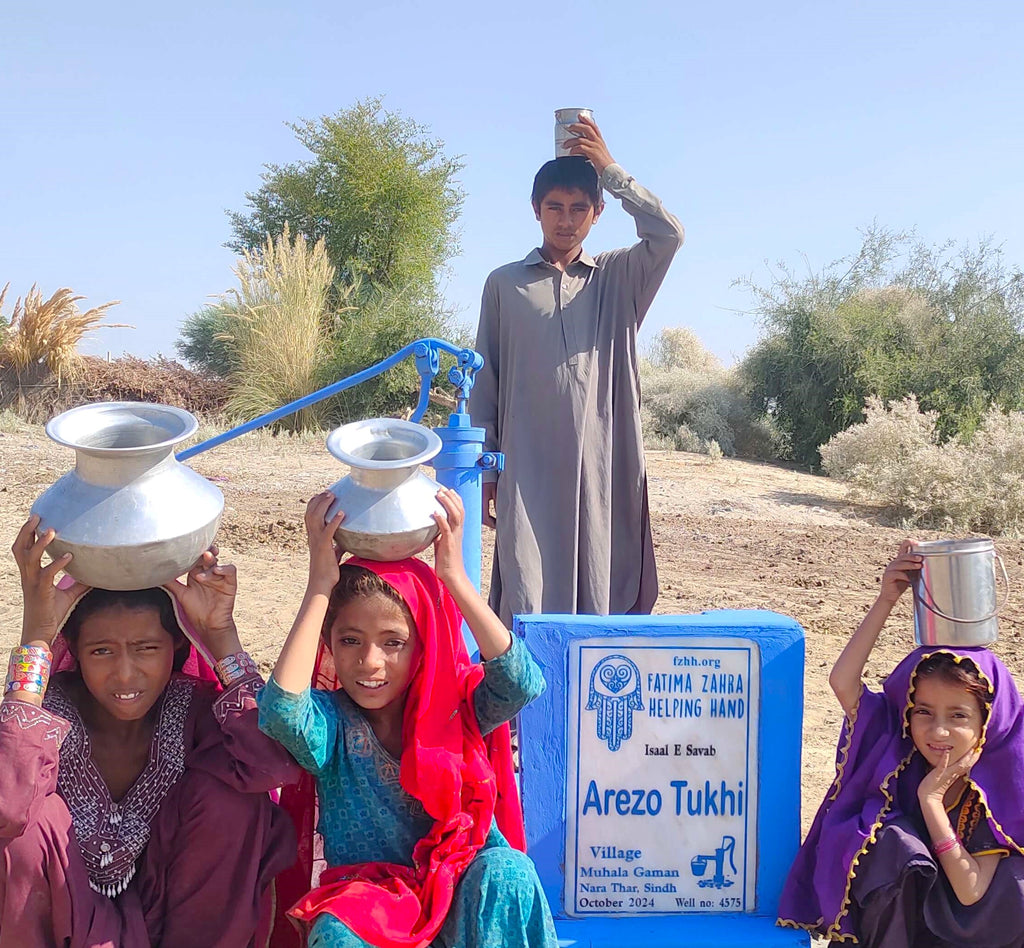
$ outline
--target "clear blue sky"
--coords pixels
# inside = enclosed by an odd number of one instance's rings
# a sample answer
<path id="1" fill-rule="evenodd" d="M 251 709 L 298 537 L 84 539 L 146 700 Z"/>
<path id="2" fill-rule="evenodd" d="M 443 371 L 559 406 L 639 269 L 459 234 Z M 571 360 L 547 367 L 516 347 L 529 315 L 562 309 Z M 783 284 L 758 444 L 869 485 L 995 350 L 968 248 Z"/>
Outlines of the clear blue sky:
<path id="1" fill-rule="evenodd" d="M 687 238 L 643 330 L 642 342 L 663 326 L 688 325 L 726 362 L 739 358 L 758 335 L 746 294 L 729 286 L 737 276 L 766 277 L 765 259 L 820 264 L 859 247 L 858 229 L 874 220 L 937 241 L 994 235 L 1011 263 L 1024 264 L 1024 72 L 1021 62 L 1024 10 L 1019 2 L 696 3 L 679 0 L 553 4 L 372 2 L 226 3 L 183 0 L 165 5 L 56 2 L 7 8 L 0 40 L 0 283 L 12 281 L 8 304 L 36 281 L 47 294 L 66 284 L 95 304 L 117 298 L 112 318 L 137 328 L 100 332 L 88 351 L 172 354 L 181 318 L 233 284 L 225 209 L 241 209 L 246 191 L 257 189 L 262 165 L 305 157 L 285 122 L 337 111 L 363 97 L 383 93 L 387 105 L 424 123 L 465 161 L 461 251 L 447 274 L 447 296 L 473 326 L 483 280 L 492 267 L 523 256 L 539 239 L 527 198 L 534 171 L 551 153 L 553 108 L 592 106 L 615 158 L 659 196 L 687 227 Z M 613 202 L 587 242 L 591 252 L 632 242 L 631 220 Z"/>

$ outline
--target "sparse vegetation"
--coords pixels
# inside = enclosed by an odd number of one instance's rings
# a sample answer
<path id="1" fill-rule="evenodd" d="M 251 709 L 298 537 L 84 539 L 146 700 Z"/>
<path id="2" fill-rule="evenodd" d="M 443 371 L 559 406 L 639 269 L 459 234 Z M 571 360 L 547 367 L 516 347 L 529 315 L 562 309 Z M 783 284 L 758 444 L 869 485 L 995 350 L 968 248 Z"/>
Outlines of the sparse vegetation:
<path id="1" fill-rule="evenodd" d="M 42 391 L 56 392 L 81 380 L 86 359 L 76 349 L 83 336 L 98 328 L 121 326 L 103 322 L 109 308 L 117 304 L 115 300 L 82 312 L 77 305 L 83 297 L 74 295 L 69 288 L 60 288 L 47 299 L 35 284 L 24 297 L 16 300 L 9 320 L 1 314 L 9 287 L 7 283 L 0 292 L 0 407 L 13 408 L 25 414 L 32 414 Z"/>
<path id="2" fill-rule="evenodd" d="M 655 337 L 645 358 L 641 360 L 642 408 L 645 438 L 648 446 L 708 454 L 713 453 L 765 459 L 779 456 L 780 445 L 767 421 L 755 419 L 735 371 L 724 368 L 716 357 L 705 349 L 691 329 L 678 327 L 663 330 Z"/>
<path id="3" fill-rule="evenodd" d="M 767 287 L 741 280 L 754 294 L 766 332 L 740 365 L 744 383 L 758 410 L 771 419 L 791 442 L 794 459 L 815 468 L 819 461 L 818 448 L 836 434 L 862 419 L 865 399 L 873 395 L 889 401 L 914 393 L 925 410 L 936 411 L 936 430 L 943 439 L 972 433 L 993 403 L 1015 411 L 1024 408 L 1024 272 L 1004 263 L 1000 249 L 986 240 L 974 245 L 927 246 L 906 235 L 875 227 L 866 232 L 859 252 L 802 277 L 780 263 Z"/>
<path id="4" fill-rule="evenodd" d="M 865 409 L 866 420 L 833 437 L 820 451 L 825 472 L 850 484 L 854 496 L 882 503 L 896 517 L 909 525 L 994 534 L 1021 531 L 1024 526 L 1024 412 L 1004 412 L 994 405 L 984 413 L 975 431 L 942 442 L 938 426 L 939 411 L 922 411 L 914 395 L 886 404 L 876 397 L 868 398 Z"/>
<path id="5" fill-rule="evenodd" d="M 320 388 L 328 348 L 329 318 L 327 306 L 335 272 L 327 258 L 323 239 L 311 245 L 300 234 L 293 239 L 286 223 L 282 235 L 267 239 L 258 251 L 245 250 L 234 269 L 239 286 L 229 291 L 226 323 L 217 337 L 229 348 L 234 368 L 229 378 L 228 413 L 244 418 L 253 418 Z M 284 428 L 321 428 L 324 407 L 315 405 L 281 421 Z"/>
<path id="6" fill-rule="evenodd" d="M 78 369 L 71 376 L 59 380 L 55 375 L 45 374 L 37 381 L 20 387 L 4 386 L 4 374 L 0 371 L 0 405 L 12 406 L 20 417 L 32 422 L 43 422 L 62 411 L 80 404 L 99 401 L 146 401 L 173 405 L 210 417 L 224 417 L 227 392 L 222 380 L 194 371 L 175 361 L 159 357 L 149 360 L 128 356 L 110 361 L 90 356 L 83 356 Z"/>

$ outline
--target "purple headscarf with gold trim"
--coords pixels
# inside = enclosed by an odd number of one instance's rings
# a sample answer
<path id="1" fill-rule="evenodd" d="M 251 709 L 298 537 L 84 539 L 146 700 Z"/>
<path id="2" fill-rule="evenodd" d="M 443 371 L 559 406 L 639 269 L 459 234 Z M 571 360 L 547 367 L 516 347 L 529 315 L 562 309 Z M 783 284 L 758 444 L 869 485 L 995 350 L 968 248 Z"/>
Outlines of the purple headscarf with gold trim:
<path id="1" fill-rule="evenodd" d="M 880 693 L 863 688 L 853 720 L 845 720 L 837 750 L 836 777 L 791 868 L 779 904 L 779 924 L 807 928 L 838 940 L 856 938 L 848 910 L 850 888 L 859 860 L 875 842 L 877 830 L 888 821 L 919 810 L 917 787 L 929 768 L 910 737 L 908 720 L 917 668 L 924 659 L 939 652 L 952 654 L 957 662 L 971 662 L 991 688 L 989 714 L 983 726 L 981 756 L 970 772 L 969 781 L 980 793 L 993 834 L 1013 853 L 1024 854 L 1024 704 L 1010 672 L 993 653 L 983 648 L 926 647 L 915 650 L 894 669 Z"/>

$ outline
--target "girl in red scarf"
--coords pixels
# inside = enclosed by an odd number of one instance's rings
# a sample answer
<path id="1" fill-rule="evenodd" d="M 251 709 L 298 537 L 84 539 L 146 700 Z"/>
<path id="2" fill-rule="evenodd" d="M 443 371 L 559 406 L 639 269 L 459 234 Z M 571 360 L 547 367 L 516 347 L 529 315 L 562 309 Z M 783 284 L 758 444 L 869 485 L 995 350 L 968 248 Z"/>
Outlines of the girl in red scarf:
<path id="1" fill-rule="evenodd" d="M 545 687 L 538 667 L 479 596 L 465 572 L 461 556 L 463 510 L 457 494 L 445 488 L 437 495 L 448 517 L 439 516 L 434 570 L 419 560 L 380 563 L 351 558 L 342 567 L 332 540 L 342 516 L 324 522 L 334 497 L 328 492 L 313 498 L 305 511 L 311 565 L 306 594 L 272 677 L 260 699 L 260 728 L 283 744 L 316 781 L 320 832 L 328 867 L 309 893 L 312 847 L 300 845 L 300 889 L 289 915 L 309 931 L 309 948 L 365 947 L 412 948 L 497 945 L 550 948 L 557 944 L 550 912 L 532 863 L 523 852 L 522 819 L 513 778 L 507 722 Z M 306 842 L 312 836 L 312 796 L 296 799 L 286 800 Z M 463 615 L 478 644 L 483 665 L 469 662 L 461 631 Z"/>

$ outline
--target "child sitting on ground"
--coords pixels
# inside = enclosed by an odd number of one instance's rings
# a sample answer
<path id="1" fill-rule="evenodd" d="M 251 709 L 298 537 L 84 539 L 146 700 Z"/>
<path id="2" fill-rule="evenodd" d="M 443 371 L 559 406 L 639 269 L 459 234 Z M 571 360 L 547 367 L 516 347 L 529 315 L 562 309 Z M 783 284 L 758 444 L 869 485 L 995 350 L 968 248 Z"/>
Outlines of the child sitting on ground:
<path id="1" fill-rule="evenodd" d="M 864 665 L 891 610 L 923 562 L 906 540 L 883 574 L 879 596 L 844 649 L 830 674 L 830 683 L 846 714 L 838 750 L 836 777 L 788 876 L 780 904 L 780 924 L 807 928 L 836 941 L 853 941 L 862 946 L 893 948 L 936 946 L 1024 946 L 1024 827 L 1024 719 L 1020 694 L 1007 668 L 985 648 L 924 647 L 916 649 L 893 670 L 880 693 L 870 691 L 860 682 Z"/>
<path id="2" fill-rule="evenodd" d="M 56 536 L 52 530 L 38 532 L 38 515 L 22 526 L 13 547 L 24 595 L 22 641 L 14 650 L 0 711 L 0 948 L 152 948 L 244 948 L 266 944 L 273 916 L 272 881 L 295 860 L 295 835 L 289 816 L 274 804 L 267 792 L 299 779 L 300 770 L 282 747 L 258 731 L 255 693 L 264 685 L 251 658 L 242 650 L 233 617 L 237 584 L 234 566 L 217 564 L 215 546 L 205 553 L 185 580 L 146 590 L 114 591 L 55 580 L 73 557 L 67 552 L 44 567 L 41 556 Z"/>
<path id="3" fill-rule="evenodd" d="M 311 551 L 307 592 L 260 703 L 260 728 L 283 744 L 315 779 L 326 869 L 317 888 L 309 893 L 311 863 L 312 795 L 290 807 L 299 825 L 303 883 L 289 914 L 309 927 L 309 948 L 457 946 L 524 946 L 548 948 L 557 944 L 550 912 L 533 865 L 523 852 L 523 833 L 506 723 L 543 690 L 543 678 L 523 644 L 514 638 L 482 600 L 465 573 L 461 552 L 463 509 L 458 494 L 443 488 L 437 496 L 448 517 L 436 514 L 435 571 L 417 559 L 385 564 L 353 558 L 340 565 L 333 538 L 343 516 L 324 521 L 334 498 L 328 491 L 311 499 L 304 517 Z M 463 615 L 479 647 L 483 666 L 469 662 L 461 631 Z"/>

